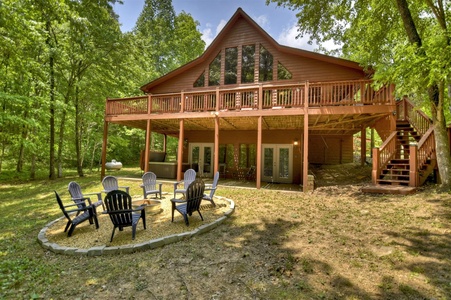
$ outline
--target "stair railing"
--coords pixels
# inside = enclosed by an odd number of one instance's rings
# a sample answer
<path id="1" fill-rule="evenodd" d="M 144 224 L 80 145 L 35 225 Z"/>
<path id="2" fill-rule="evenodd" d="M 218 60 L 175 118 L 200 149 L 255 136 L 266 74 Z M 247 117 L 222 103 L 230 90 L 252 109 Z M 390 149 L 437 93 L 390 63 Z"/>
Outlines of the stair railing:
<path id="1" fill-rule="evenodd" d="M 406 98 L 402 100 L 397 102 L 397 112 L 398 120 L 405 120 L 409 122 L 415 129 L 419 134 L 423 135 L 427 132 L 431 125 L 432 121 L 425 113 L 420 110 L 416 109 L 414 105 L 411 101 Z"/>
<path id="2" fill-rule="evenodd" d="M 395 157 L 396 151 L 396 146 L 397 138 L 396 140 L 397 132 L 395 131 L 390 134 L 390 135 L 385 141 L 379 148 L 373 148 L 373 159 L 372 178 L 373 184 L 377 184 L 377 179 L 378 179 L 389 162 L 391 160 Z"/>
<path id="3" fill-rule="evenodd" d="M 410 156 L 409 163 L 410 167 L 409 186 L 416 187 L 420 185 L 423 180 L 420 180 L 420 172 L 430 159 L 434 157 L 436 152 L 435 145 L 434 126 L 430 126 L 429 128 L 419 141 L 418 144 L 414 143 L 410 145 Z"/>

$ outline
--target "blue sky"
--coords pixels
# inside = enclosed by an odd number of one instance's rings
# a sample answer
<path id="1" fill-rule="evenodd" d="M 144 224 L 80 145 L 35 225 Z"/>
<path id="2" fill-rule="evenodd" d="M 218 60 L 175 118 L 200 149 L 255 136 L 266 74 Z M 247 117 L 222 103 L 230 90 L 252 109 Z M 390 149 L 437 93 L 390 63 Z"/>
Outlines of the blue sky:
<path id="1" fill-rule="evenodd" d="M 202 38 L 208 46 L 236 11 L 240 7 L 255 21 L 280 44 L 307 50 L 313 50 L 315 46 L 307 45 L 308 38 L 296 39 L 298 34 L 296 24 L 297 22 L 296 13 L 286 8 L 280 7 L 272 3 L 268 7 L 265 3 L 265 0 L 172 0 L 173 6 L 178 15 L 182 10 L 189 14 L 200 23 L 198 29 L 202 34 Z M 124 4 L 117 4 L 113 7 L 119 16 L 119 21 L 123 32 L 132 30 L 135 25 L 136 20 L 141 12 L 144 4 L 144 0 L 123 0 Z"/>

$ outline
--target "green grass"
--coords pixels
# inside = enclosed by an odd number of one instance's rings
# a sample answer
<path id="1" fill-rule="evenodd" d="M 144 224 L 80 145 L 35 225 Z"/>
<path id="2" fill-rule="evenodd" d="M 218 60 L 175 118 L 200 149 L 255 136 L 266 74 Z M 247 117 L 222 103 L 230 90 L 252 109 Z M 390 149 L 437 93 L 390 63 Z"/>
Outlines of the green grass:
<path id="1" fill-rule="evenodd" d="M 51 181 L 44 179 L 31 181 L 17 176 L 6 181 L 4 176 L 0 185 L 0 299 L 109 299 L 114 298 L 137 299 L 176 299 L 181 298 L 220 299 L 445 299 L 451 292 L 449 273 L 451 267 L 449 195 L 437 195 L 431 189 L 412 196 L 371 196 L 355 192 L 347 196 L 336 196 L 328 187 L 308 194 L 249 189 L 220 188 L 217 193 L 235 201 L 236 211 L 225 223 L 206 234 L 160 248 L 126 255 L 87 257 L 57 255 L 41 248 L 37 241 L 38 232 L 48 223 L 62 216 L 52 192 L 57 190 L 64 200 L 68 200 L 67 184 L 73 180 L 79 182 L 85 192 L 101 191 L 100 172 L 87 173 L 83 178 L 77 177 L 75 172 L 66 172 L 64 178 Z M 142 172 L 136 168 L 128 168 L 112 174 L 140 178 Z M 127 181 L 132 194 L 140 194 L 139 181 Z M 393 248 L 391 254 L 380 256 L 377 249 Z M 172 186 L 165 184 L 164 189 L 170 193 Z M 150 221 L 148 231 L 153 229 Z"/>

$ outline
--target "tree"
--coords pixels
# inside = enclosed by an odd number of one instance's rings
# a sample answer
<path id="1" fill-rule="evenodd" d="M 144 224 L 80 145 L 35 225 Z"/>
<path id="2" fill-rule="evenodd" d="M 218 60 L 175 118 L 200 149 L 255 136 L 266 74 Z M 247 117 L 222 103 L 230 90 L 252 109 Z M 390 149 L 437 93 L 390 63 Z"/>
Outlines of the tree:
<path id="1" fill-rule="evenodd" d="M 371 0 L 367 1 L 359 0 L 267 0 L 297 11 L 300 35 L 309 34 L 311 40 L 323 45 L 328 40 L 342 46 L 340 51 L 331 52 L 356 61 L 362 65 L 375 70 L 374 78 L 377 83 L 396 83 L 398 95 L 408 93 L 418 105 L 425 104 L 429 105 L 434 126 L 437 154 L 442 190 L 449 190 L 451 186 L 451 159 L 446 128 L 445 107 L 450 102 L 451 82 L 451 33 L 449 29 L 451 18 L 451 3 L 445 0 L 408 0 Z"/>

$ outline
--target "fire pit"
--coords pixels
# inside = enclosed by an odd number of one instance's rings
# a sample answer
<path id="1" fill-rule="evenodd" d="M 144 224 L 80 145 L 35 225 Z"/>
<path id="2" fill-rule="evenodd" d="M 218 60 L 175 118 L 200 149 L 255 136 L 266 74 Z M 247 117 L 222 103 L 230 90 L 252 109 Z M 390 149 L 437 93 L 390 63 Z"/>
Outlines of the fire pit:
<path id="1" fill-rule="evenodd" d="M 163 210 L 161 207 L 161 202 L 160 200 L 148 199 L 143 199 L 139 200 L 133 200 L 132 203 L 133 207 L 136 208 L 144 204 L 146 207 L 146 214 L 154 215 L 157 214 L 161 213 Z"/>

